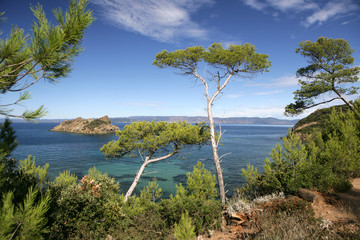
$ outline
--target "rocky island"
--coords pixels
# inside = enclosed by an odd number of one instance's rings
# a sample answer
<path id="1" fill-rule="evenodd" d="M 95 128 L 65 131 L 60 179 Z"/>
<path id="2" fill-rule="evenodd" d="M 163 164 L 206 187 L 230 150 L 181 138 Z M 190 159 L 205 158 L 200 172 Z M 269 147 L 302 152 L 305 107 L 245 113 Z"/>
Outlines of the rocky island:
<path id="1" fill-rule="evenodd" d="M 90 119 L 84 119 L 80 117 L 77 118 L 73 120 L 66 120 L 62 122 L 58 125 L 56 126 L 52 129 L 49 131 L 62 132 L 76 133 L 83 134 L 107 134 L 114 133 L 120 129 L 119 127 L 112 124 L 108 116 L 104 116 L 104 117 L 96 119 L 88 118 Z"/>

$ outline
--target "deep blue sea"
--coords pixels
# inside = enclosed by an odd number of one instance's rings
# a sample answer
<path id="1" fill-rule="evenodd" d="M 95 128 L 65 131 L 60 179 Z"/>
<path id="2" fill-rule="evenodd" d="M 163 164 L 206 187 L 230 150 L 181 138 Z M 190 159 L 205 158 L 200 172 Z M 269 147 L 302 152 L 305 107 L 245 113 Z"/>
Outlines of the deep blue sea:
<path id="1" fill-rule="evenodd" d="M 50 164 L 48 175 L 51 181 L 63 170 L 69 170 L 80 178 L 87 174 L 89 168 L 94 166 L 103 173 L 107 172 L 109 176 L 115 178 L 120 184 L 121 191 L 125 193 L 132 182 L 135 175 L 141 164 L 141 158 L 107 159 L 98 149 L 110 141 L 116 139 L 116 135 L 85 135 L 68 133 L 52 132 L 48 130 L 53 128 L 58 123 L 13 123 L 19 144 L 16 150 L 12 153 L 12 157 L 21 160 L 26 158 L 30 154 L 35 156 L 36 165 Z M 221 162 L 228 195 L 231 195 L 234 188 L 244 183 L 240 170 L 250 163 L 254 165 L 261 171 L 266 157 L 268 157 L 271 150 L 277 143 L 281 143 L 281 138 L 286 135 L 290 125 L 254 125 L 224 124 L 220 127 L 224 133 L 219 151 L 220 155 L 227 154 Z M 140 180 L 135 192 L 139 192 L 149 181 L 156 177 L 160 186 L 163 190 L 165 197 L 176 192 L 176 184 L 186 181 L 186 173 L 191 172 L 197 161 L 203 162 L 206 168 L 211 170 L 215 174 L 210 145 L 201 147 L 188 147 L 183 149 L 182 153 L 169 159 L 148 165 Z M 122 130 L 125 124 L 117 124 Z"/>

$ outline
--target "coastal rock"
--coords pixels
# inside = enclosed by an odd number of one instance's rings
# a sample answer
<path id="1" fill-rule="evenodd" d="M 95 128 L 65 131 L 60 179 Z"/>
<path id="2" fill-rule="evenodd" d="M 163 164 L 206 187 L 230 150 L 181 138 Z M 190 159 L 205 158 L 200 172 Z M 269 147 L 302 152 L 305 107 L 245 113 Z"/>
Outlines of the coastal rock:
<path id="1" fill-rule="evenodd" d="M 52 129 L 49 131 L 62 132 L 76 133 L 83 134 L 107 134 L 114 133 L 120 129 L 119 127 L 112 124 L 108 116 L 103 117 L 95 120 L 91 118 L 87 119 L 82 119 L 84 118 L 79 117 L 73 120 L 66 120 L 62 122 L 58 125 L 56 126 Z"/>

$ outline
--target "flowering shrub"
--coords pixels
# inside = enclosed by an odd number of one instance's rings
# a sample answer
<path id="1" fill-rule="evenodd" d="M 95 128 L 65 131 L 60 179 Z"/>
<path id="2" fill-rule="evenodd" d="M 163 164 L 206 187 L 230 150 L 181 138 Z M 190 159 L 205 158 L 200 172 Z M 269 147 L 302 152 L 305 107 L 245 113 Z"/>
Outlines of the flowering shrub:
<path id="1" fill-rule="evenodd" d="M 107 174 L 101 174 L 96 168 L 92 168 L 78 183 L 74 178 L 76 177 L 68 172 L 63 173 L 51 184 L 50 189 L 53 201 L 50 216 L 50 230 L 49 239 L 97 239 L 105 237 L 109 229 L 117 224 L 122 217 L 122 198 L 119 194 L 119 186 L 114 179 L 108 177 Z"/>

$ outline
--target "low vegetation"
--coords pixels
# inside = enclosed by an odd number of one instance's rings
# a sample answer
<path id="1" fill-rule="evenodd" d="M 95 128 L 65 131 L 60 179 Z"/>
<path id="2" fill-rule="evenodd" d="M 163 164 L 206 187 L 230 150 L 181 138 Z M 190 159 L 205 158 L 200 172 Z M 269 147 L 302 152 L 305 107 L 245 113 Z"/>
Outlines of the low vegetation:
<path id="1" fill-rule="evenodd" d="M 86 128 L 88 128 L 92 130 L 93 129 L 98 127 L 103 124 L 107 124 L 108 123 L 100 119 L 95 119 L 95 120 L 91 122 L 87 125 L 86 124 Z"/>
<path id="2" fill-rule="evenodd" d="M 161 199 L 162 191 L 155 178 L 151 183 L 141 191 L 139 196 L 133 195 L 125 202 L 118 183 L 107 175 L 100 172 L 94 167 L 80 180 L 68 171 L 61 172 L 51 183 L 47 179 L 48 164 L 42 167 L 36 166 L 35 160 L 32 156 L 16 165 L 16 160 L 9 157 L 11 152 L 16 146 L 15 136 L 9 122 L 2 126 L 0 135 L 2 143 L 0 173 L 0 198 L 0 220 L 1 224 L 0 239 L 153 239 L 173 239 L 175 235 L 179 239 L 186 239 L 206 232 L 211 229 L 219 229 L 221 221 L 221 203 L 216 197 L 218 196 L 215 177 L 199 162 L 194 168 L 193 172 L 187 174 L 187 181 L 185 185 L 179 184 L 175 195 L 167 199 Z"/>
<path id="3" fill-rule="evenodd" d="M 322 192 L 326 192 L 332 189 L 338 191 L 346 191 L 351 188 L 350 177 L 357 177 L 360 167 L 360 131 L 360 122 L 357 115 L 360 110 L 343 112 L 340 108 L 332 108 L 330 114 L 326 115 L 325 128 L 323 131 L 313 131 L 311 137 L 306 137 L 306 142 L 302 141 L 301 136 L 293 132 L 289 132 L 288 136 L 283 139 L 283 145 L 278 144 L 271 152 L 271 160 L 266 158 L 263 172 L 260 174 L 254 166 L 248 165 L 247 169 L 243 169 L 242 173 L 246 180 L 246 184 L 239 189 L 237 193 L 249 199 L 252 199 L 258 196 L 274 193 L 283 192 L 287 194 L 294 194 L 300 188 L 304 188 L 316 190 Z M 355 106 L 359 106 L 358 101 Z"/>

